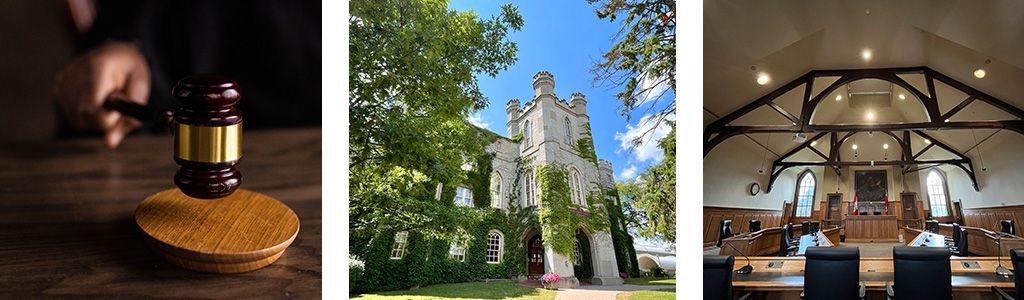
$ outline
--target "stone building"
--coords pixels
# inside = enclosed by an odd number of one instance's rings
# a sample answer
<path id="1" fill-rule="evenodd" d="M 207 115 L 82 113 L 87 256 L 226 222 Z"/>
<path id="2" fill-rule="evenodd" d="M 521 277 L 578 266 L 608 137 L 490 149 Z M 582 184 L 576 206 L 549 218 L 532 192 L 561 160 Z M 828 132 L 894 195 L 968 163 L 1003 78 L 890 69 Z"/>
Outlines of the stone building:
<path id="1" fill-rule="evenodd" d="M 487 155 L 462 166 L 470 179 L 463 182 L 438 183 L 435 198 L 444 205 L 453 205 L 483 212 L 486 216 L 478 228 L 465 228 L 473 238 L 465 245 L 432 239 L 422 232 L 408 231 L 380 233 L 367 245 L 366 270 L 362 285 L 365 290 L 392 290 L 432 284 L 498 279 L 537 280 L 547 272 L 561 276 L 560 287 L 577 287 L 582 279 L 596 285 L 622 285 L 621 272 L 635 274 L 639 272 L 632 240 L 626 232 L 619 200 L 615 189 L 611 163 L 596 157 L 590 131 L 585 94 L 573 93 L 568 101 L 556 97 L 554 75 L 541 71 L 533 77 L 533 97 L 522 106 L 518 99 L 509 100 L 506 107 L 508 131 L 505 137 L 480 129 L 487 137 Z M 556 251 L 551 240 L 545 240 L 540 211 L 556 207 L 549 203 L 557 203 L 586 224 L 590 221 L 605 221 L 603 226 L 578 225 L 575 229 L 575 238 L 572 242 L 572 254 Z M 550 193 L 544 199 L 542 182 L 568 182 L 568 195 Z M 538 169 L 555 166 L 564 179 L 540 179 Z M 561 233 L 567 238 L 573 228 L 562 229 Z M 565 241 L 556 237 L 554 243 L 565 246 Z"/>
<path id="2" fill-rule="evenodd" d="M 557 164 L 565 166 L 568 175 L 571 201 L 576 204 L 586 205 L 586 195 L 600 189 L 615 190 L 611 163 L 605 160 L 598 160 L 597 164 L 580 154 L 579 143 L 580 138 L 589 138 L 589 117 L 586 110 L 586 96 L 580 92 L 572 93 L 569 102 L 556 96 L 554 76 L 544 70 L 533 77 L 533 99 L 520 106 L 519 99 L 512 99 L 506 104 L 508 136 L 517 141 L 501 139 L 490 147 L 497 153 L 493 162 L 492 191 L 513 186 L 517 158 L 529 157 L 529 165 Z M 532 227 L 526 236 L 528 260 L 527 276 L 531 278 L 543 273 L 554 272 L 567 279 L 564 284 L 571 286 L 578 285 L 573 266 L 577 262 L 569 262 L 565 256 L 552 251 L 550 244 L 539 242 L 544 247 L 536 247 L 535 243 L 543 240 L 538 229 Z M 590 258 L 593 269 L 592 284 L 622 284 L 609 231 L 592 232 L 581 228 L 581 234 L 587 238 L 577 242 L 589 243 L 590 254 L 576 255 L 581 259 Z M 528 166 L 519 186 L 523 187 L 520 198 L 522 207 L 537 207 L 539 191 L 534 169 Z M 507 203 L 503 197 L 509 193 L 499 192 L 491 200 L 500 203 Z M 532 259 L 539 255 L 543 260 Z"/>

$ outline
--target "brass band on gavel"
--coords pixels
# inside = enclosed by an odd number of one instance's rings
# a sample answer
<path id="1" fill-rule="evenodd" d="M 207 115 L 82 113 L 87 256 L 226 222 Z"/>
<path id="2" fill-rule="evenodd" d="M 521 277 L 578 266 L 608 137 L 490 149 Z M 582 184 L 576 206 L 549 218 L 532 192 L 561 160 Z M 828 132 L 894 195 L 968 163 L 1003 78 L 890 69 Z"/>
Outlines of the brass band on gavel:
<path id="1" fill-rule="evenodd" d="M 222 163 L 240 160 L 241 153 L 242 123 L 223 126 L 204 126 L 176 123 L 174 127 L 175 145 L 175 157 L 189 161 L 209 163 Z"/>

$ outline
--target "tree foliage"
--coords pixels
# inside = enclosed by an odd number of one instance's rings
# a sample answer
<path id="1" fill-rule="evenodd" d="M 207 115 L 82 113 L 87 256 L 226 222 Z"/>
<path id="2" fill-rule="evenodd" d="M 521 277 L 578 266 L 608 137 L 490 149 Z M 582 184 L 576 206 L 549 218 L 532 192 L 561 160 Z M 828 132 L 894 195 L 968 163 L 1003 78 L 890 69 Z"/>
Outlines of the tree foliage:
<path id="1" fill-rule="evenodd" d="M 617 183 L 617 189 L 623 200 L 623 210 L 626 217 L 626 225 L 635 230 L 642 236 L 646 238 L 659 238 L 671 243 L 675 243 L 675 205 L 676 200 L 675 185 L 675 125 L 670 120 L 669 124 L 672 128 L 669 134 L 659 141 L 659 147 L 665 152 L 665 159 L 641 173 L 637 181 L 631 182 L 623 182 Z"/>
<path id="2" fill-rule="evenodd" d="M 434 197 L 437 183 L 453 183 L 467 180 L 466 172 L 459 168 L 467 161 L 482 154 L 489 138 L 464 121 L 469 114 L 485 107 L 488 101 L 478 88 L 476 74 L 494 76 L 516 61 L 517 45 L 508 40 L 509 31 L 521 29 L 524 21 L 514 6 L 504 5 L 500 15 L 484 20 L 472 12 L 450 11 L 446 0 L 355 0 L 350 3 L 350 99 L 350 229 L 353 245 L 365 244 L 378 232 L 389 232 L 431 227 L 429 238 L 449 239 L 460 234 L 457 228 L 471 228 L 481 217 L 457 208 L 449 201 L 437 201 Z M 356 249 L 357 256 L 365 250 Z"/>
<path id="3" fill-rule="evenodd" d="M 620 114 L 629 119 L 634 111 L 641 109 L 645 115 L 650 114 L 658 117 L 658 124 L 675 111 L 674 98 L 666 103 L 659 101 L 670 89 L 674 94 L 676 88 L 675 77 L 675 24 L 675 0 L 586 0 L 594 6 L 597 17 L 614 22 L 621 19 L 622 26 L 613 38 L 616 42 L 610 50 L 603 55 L 603 60 L 597 62 L 592 70 L 595 82 L 615 87 L 620 87 L 621 91 L 616 95 L 621 104 Z"/>

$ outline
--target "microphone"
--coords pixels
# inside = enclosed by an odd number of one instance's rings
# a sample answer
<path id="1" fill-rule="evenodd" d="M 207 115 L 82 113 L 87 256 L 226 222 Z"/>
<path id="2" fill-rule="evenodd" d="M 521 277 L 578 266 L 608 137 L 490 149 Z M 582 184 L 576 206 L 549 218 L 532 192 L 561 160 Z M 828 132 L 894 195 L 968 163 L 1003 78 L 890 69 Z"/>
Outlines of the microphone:
<path id="1" fill-rule="evenodd" d="M 736 269 L 736 274 L 749 274 L 753 271 L 753 267 L 750 263 L 750 259 L 745 254 L 730 243 L 724 243 L 729 246 L 734 250 L 742 255 L 747 261 L 747 265 L 737 270 Z"/>
<path id="2" fill-rule="evenodd" d="M 997 233 L 997 243 L 999 249 L 997 253 L 997 263 L 998 265 L 996 269 L 996 274 L 1003 277 L 1009 277 L 1015 274 L 1009 270 L 1005 267 L 1001 265 L 1001 255 L 1002 251 L 1001 244 L 1001 240 L 1003 236 L 1002 232 Z"/>

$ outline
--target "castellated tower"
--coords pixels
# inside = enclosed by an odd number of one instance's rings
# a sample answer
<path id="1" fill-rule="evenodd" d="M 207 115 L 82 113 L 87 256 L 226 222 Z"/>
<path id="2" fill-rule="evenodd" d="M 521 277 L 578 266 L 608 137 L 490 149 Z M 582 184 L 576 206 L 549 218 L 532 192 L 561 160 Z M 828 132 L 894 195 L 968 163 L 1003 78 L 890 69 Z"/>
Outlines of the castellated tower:
<path id="1" fill-rule="evenodd" d="M 546 71 L 540 71 L 532 79 L 533 96 L 520 106 L 520 99 L 511 99 L 506 103 L 508 137 L 517 142 L 501 142 L 500 150 L 493 163 L 493 169 L 508 175 L 504 186 L 513 186 L 513 180 L 519 180 L 519 206 L 541 208 L 546 204 L 539 199 L 540 190 L 535 173 L 536 167 L 543 165 L 560 165 L 566 168 L 570 191 L 569 200 L 586 207 L 588 196 L 595 193 L 602 196 L 602 189 L 614 189 L 611 163 L 605 160 L 595 161 L 592 157 L 593 153 L 581 153 L 579 143 L 589 143 L 584 137 L 591 134 L 588 129 L 590 122 L 586 107 L 586 96 L 580 92 L 571 93 L 568 101 L 556 95 L 554 75 Z M 593 284 L 606 285 L 621 284 L 611 237 L 609 231 L 591 232 L 581 229 L 588 237 L 587 241 L 592 247 L 594 275 L 591 279 Z M 572 287 L 580 285 L 574 274 L 573 263 L 565 256 L 554 252 L 550 243 L 545 242 L 543 254 L 544 271 L 559 274 L 563 279 L 559 286 Z M 521 178 L 513 175 L 520 166 L 526 170 Z M 528 165 L 519 166 L 515 161 L 521 158 L 527 158 Z"/>
<path id="2" fill-rule="evenodd" d="M 540 71 L 532 79 L 533 97 L 521 107 L 518 99 L 509 100 L 506 107 L 508 122 L 508 138 L 523 134 L 519 147 L 521 157 L 530 157 L 535 165 L 555 163 L 568 167 L 570 171 L 580 172 L 588 189 L 596 190 L 598 186 L 610 188 L 615 185 L 602 176 L 606 170 L 601 170 L 589 159 L 580 155 L 578 148 L 579 141 L 585 134 L 589 134 L 589 118 L 586 108 L 586 96 L 581 92 L 572 92 L 568 101 L 557 96 L 555 92 L 555 76 L 546 71 Z M 612 166 L 605 160 L 609 170 Z"/>

